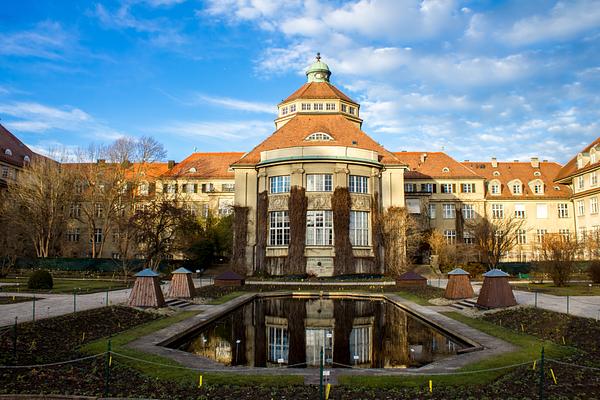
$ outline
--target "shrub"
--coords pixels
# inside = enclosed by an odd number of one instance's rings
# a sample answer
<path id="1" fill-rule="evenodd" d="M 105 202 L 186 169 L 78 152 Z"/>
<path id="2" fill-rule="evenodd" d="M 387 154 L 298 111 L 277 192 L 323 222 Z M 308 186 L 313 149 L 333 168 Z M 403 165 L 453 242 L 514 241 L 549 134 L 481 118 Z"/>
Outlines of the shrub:
<path id="1" fill-rule="evenodd" d="M 595 283 L 600 283 L 600 260 L 595 260 L 590 262 L 588 269 L 588 273 L 591 280 Z"/>
<path id="2" fill-rule="evenodd" d="M 53 289 L 53 280 L 52 275 L 48 271 L 44 270 L 37 270 L 29 277 L 28 284 L 28 289 Z"/>

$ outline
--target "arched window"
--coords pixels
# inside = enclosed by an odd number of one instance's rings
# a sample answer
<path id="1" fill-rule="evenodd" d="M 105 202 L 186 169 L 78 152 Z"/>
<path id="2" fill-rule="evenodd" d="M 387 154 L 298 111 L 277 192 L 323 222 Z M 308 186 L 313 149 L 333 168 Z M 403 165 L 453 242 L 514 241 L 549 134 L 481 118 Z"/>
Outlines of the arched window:
<path id="1" fill-rule="evenodd" d="M 12 152 L 11 150 L 7 148 L 4 153 L 6 154 L 4 155 L 12 156 Z"/>
<path id="2" fill-rule="evenodd" d="M 192 173 L 196 173 L 197 171 L 195 167 L 193 167 L 189 169 L 189 172 Z"/>
<path id="3" fill-rule="evenodd" d="M 308 136 L 305 140 L 308 141 L 333 141 L 334 139 L 329 134 L 322 132 L 315 132 Z"/>
<path id="4" fill-rule="evenodd" d="M 30 157 L 26 155 L 24 157 L 24 162 L 29 163 L 30 161 Z"/>
<path id="5" fill-rule="evenodd" d="M 493 174 L 493 176 L 500 176 L 500 172 L 498 171 L 494 171 Z"/>
<path id="6" fill-rule="evenodd" d="M 443 167 L 445 168 L 442 168 L 442 172 L 445 173 L 451 172 L 449 171 L 451 170 L 447 167 Z"/>
<path id="7" fill-rule="evenodd" d="M 541 172 L 539 171 L 535 171 L 534 174 L 534 176 L 538 177 L 541 176 Z"/>

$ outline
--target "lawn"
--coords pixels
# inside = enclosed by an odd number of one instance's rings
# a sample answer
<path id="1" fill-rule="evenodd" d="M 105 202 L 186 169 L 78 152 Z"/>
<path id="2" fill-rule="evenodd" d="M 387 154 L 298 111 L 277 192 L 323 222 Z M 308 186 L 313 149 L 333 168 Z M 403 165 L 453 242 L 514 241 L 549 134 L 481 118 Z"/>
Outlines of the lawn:
<path id="1" fill-rule="evenodd" d="M 0 296 L 0 305 L 13 304 L 30 301 L 34 298 L 31 297 L 17 296 Z"/>
<path id="2" fill-rule="evenodd" d="M 573 282 L 564 287 L 558 287 L 551 283 L 530 283 L 525 282 L 513 284 L 513 289 L 533 291 L 559 296 L 600 296 L 600 284 L 594 284 L 590 287 L 590 283 L 584 282 Z"/>
<path id="3" fill-rule="evenodd" d="M 114 290 L 123 289 L 127 287 L 122 281 L 104 280 L 94 280 L 88 279 L 84 280 L 74 279 L 68 279 L 56 278 L 53 280 L 54 286 L 52 290 L 36 290 L 27 288 L 27 278 L 9 278 L 5 279 L 1 279 L 0 282 L 11 283 L 15 283 L 15 286 L 2 286 L 0 290 L 3 292 L 20 292 L 43 293 L 72 293 L 74 292 L 86 294 L 91 293 L 102 292 L 108 290 Z"/>

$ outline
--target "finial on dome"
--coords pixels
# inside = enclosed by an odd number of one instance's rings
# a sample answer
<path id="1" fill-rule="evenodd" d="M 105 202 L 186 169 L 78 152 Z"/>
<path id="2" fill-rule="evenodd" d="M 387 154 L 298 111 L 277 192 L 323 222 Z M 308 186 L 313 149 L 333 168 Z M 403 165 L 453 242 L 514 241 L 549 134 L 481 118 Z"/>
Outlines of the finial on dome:
<path id="1" fill-rule="evenodd" d="M 320 52 L 317 52 L 316 58 L 317 62 L 320 62 L 321 59 Z"/>

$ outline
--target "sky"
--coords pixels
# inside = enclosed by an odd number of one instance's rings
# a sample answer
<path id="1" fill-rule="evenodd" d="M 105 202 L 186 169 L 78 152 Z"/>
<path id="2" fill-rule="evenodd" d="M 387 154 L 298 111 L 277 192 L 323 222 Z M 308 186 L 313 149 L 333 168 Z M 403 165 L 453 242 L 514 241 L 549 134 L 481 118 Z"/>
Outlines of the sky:
<path id="1" fill-rule="evenodd" d="M 0 10 L 0 122 L 35 151 L 46 152 L 50 149 L 85 147 L 92 143 L 108 143 L 122 136 L 152 136 L 165 145 L 169 159 L 181 160 L 194 151 L 248 151 L 274 131 L 275 106 L 306 81 L 304 72 L 319 51 L 332 72 L 331 82 L 361 104 L 362 129 L 391 151 L 445 151 L 458 160 L 527 160 L 533 156 L 564 163 L 600 134 L 600 0 L 551 1 L 365 0 L 354 1 L 244 0 L 138 0 L 88 1 L 21 0 L 4 2 Z"/>

